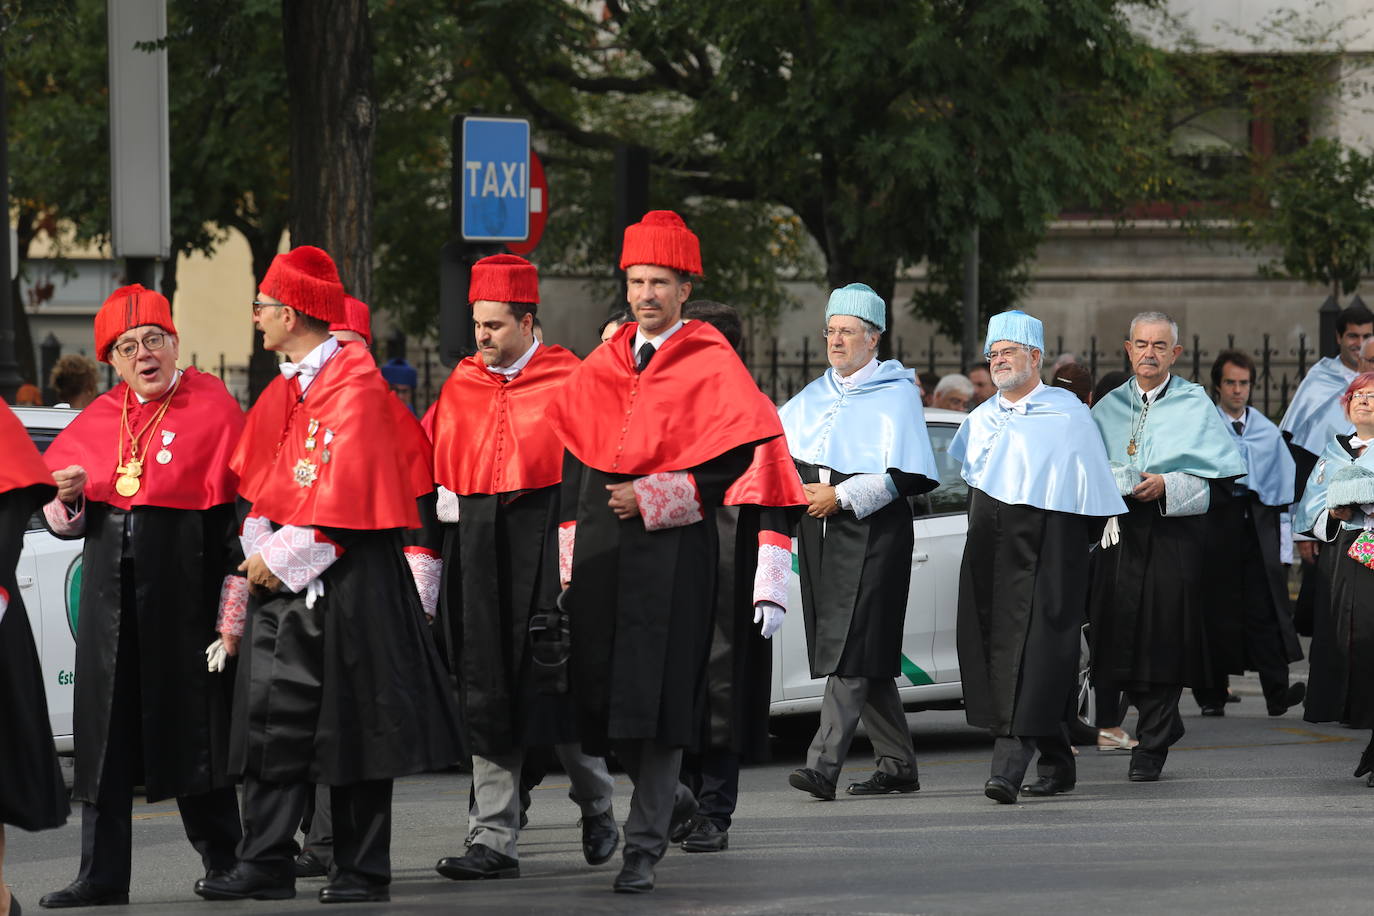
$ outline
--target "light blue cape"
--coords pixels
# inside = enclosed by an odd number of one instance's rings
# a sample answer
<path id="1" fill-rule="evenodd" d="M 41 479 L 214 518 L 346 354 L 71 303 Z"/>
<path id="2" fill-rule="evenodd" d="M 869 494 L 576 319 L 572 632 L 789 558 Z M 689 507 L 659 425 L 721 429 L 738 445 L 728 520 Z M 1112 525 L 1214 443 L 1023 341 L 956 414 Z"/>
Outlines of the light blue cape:
<path id="1" fill-rule="evenodd" d="M 1374 448 L 1366 448 L 1364 454 L 1357 459 L 1353 457 L 1333 436 L 1321 454 L 1309 477 L 1300 502 L 1296 504 L 1292 525 L 1293 532 L 1310 535 L 1321 512 L 1327 509 L 1326 500 L 1327 492 L 1335 472 L 1346 466 L 1358 464 L 1374 470 Z M 1342 527 L 1351 530 L 1363 527 L 1363 518 L 1358 511 L 1350 522 L 1342 522 Z"/>
<path id="2" fill-rule="evenodd" d="M 830 468 L 843 474 L 884 473 L 893 470 L 916 474 L 938 482 L 940 477 L 929 440 L 914 371 L 893 360 L 881 361 L 873 377 L 851 389 L 840 386 L 832 367 L 782 406 L 780 414 L 791 454 L 796 460 Z"/>
<path id="3" fill-rule="evenodd" d="M 1002 408 L 996 395 L 979 404 L 962 424 L 949 446 L 949 455 L 962 463 L 962 476 L 967 483 L 1002 502 L 1088 516 L 1112 516 L 1127 512 L 1112 474 L 1102 440 L 1086 406 L 1067 389 L 1042 386 L 1025 398 L 1026 414 Z"/>
<path id="4" fill-rule="evenodd" d="M 1248 468 L 1247 475 L 1236 482 L 1256 493 L 1261 503 L 1271 507 L 1285 507 L 1293 502 L 1296 467 L 1287 444 L 1283 440 L 1278 428 L 1262 414 L 1252 407 L 1247 406 L 1243 434 L 1233 438 Z M 1233 430 L 1231 417 L 1218 406 L 1218 413 L 1228 428 Z"/>
<path id="5" fill-rule="evenodd" d="M 1237 478 L 1247 473 L 1245 462 L 1235 444 L 1235 435 L 1222 421 L 1213 403 L 1201 386 L 1173 375 L 1151 407 L 1137 444 L 1137 455 L 1131 456 L 1127 452 L 1133 429 L 1140 419 L 1143 405 L 1133 377 L 1104 396 L 1092 409 L 1092 415 L 1101 433 L 1110 460 L 1114 463 L 1157 474 L 1180 472 L 1207 479 Z"/>
<path id="6" fill-rule="evenodd" d="M 1334 436 L 1353 432 L 1354 426 L 1347 417 L 1339 399 L 1356 375 L 1335 357 L 1325 357 L 1314 364 L 1298 387 L 1279 425 L 1280 431 L 1289 435 L 1293 444 L 1315 455 L 1321 455 Z"/>

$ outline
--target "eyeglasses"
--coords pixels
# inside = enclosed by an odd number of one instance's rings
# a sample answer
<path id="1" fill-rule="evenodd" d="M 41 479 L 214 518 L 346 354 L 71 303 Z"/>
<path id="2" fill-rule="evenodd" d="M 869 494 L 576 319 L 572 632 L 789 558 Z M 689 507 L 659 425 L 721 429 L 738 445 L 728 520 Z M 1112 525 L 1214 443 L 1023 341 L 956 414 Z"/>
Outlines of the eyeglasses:
<path id="1" fill-rule="evenodd" d="M 1374 403 L 1374 392 L 1356 392 L 1350 396 L 1350 403 L 1354 404 L 1359 403 L 1367 406 Z"/>
<path id="2" fill-rule="evenodd" d="M 1002 358 L 1009 358 L 1015 353 L 1029 350 L 1025 345 L 1016 345 L 1002 348 L 1003 349 L 989 351 L 984 355 L 989 363 L 994 362 Z"/>
<path id="3" fill-rule="evenodd" d="M 145 335 L 141 340 L 128 340 L 117 343 L 112 348 L 115 353 L 126 359 L 131 359 L 137 354 L 140 344 L 149 352 L 155 352 L 163 349 L 167 342 L 168 335 L 159 331 Z"/>
<path id="4" fill-rule="evenodd" d="M 256 299 L 252 300 L 252 312 L 254 316 L 258 315 L 261 309 L 271 307 L 281 308 L 286 307 L 283 303 L 266 303 Z"/>
<path id="5" fill-rule="evenodd" d="M 848 328 L 826 328 L 821 331 L 821 338 L 828 340 L 833 337 L 848 341 L 864 332 Z"/>
<path id="6" fill-rule="evenodd" d="M 1173 345 L 1164 341 L 1155 341 L 1151 342 L 1142 340 L 1135 340 L 1130 342 L 1133 349 L 1137 352 L 1142 352 L 1148 349 L 1157 354 L 1163 354 L 1169 351 Z"/>

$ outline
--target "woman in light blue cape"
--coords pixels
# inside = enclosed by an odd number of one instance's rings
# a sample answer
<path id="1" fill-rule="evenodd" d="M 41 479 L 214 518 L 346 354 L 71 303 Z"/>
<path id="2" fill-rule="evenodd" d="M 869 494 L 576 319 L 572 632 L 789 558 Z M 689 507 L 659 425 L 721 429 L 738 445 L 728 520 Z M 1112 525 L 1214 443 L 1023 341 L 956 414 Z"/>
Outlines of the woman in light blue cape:
<path id="1" fill-rule="evenodd" d="M 1333 436 L 1339 433 L 1348 433 L 1352 428 L 1340 399 L 1354 375 L 1337 357 L 1325 357 L 1312 366 L 1298 388 L 1279 425 L 1281 431 L 1289 436 L 1293 444 L 1314 455 L 1320 455 Z"/>

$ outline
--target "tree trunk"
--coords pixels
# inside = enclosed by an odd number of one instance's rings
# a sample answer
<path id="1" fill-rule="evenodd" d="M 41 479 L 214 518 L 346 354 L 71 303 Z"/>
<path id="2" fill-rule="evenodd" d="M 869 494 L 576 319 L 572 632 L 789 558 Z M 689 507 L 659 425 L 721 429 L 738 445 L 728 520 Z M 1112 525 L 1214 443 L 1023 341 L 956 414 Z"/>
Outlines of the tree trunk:
<path id="1" fill-rule="evenodd" d="M 291 237 L 293 245 L 311 244 L 325 249 L 335 261 L 348 293 L 366 302 L 370 299 L 372 256 L 372 179 L 375 108 L 373 93 L 372 41 L 366 0 L 283 0 L 284 47 L 289 96 L 291 164 Z"/>

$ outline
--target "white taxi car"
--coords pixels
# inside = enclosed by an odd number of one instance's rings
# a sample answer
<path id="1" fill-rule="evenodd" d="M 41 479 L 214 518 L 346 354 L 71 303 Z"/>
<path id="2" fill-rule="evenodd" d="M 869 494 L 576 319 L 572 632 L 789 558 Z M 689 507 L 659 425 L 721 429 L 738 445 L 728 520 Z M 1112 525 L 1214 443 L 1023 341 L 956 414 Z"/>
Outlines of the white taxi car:
<path id="1" fill-rule="evenodd" d="M 935 490 L 912 499 L 914 544 L 901 654 L 900 696 L 906 709 L 961 708 L 962 692 L 955 636 L 959 575 L 967 527 L 968 487 L 960 475 L 960 465 L 947 454 L 949 445 L 966 413 L 927 408 L 925 418 L 941 481 Z M 800 584 L 794 552 L 793 573 L 789 587 L 789 611 L 773 641 L 773 663 L 770 711 L 775 727 L 783 724 L 782 716 L 818 713 L 826 680 L 811 678 L 801 606 Z"/>
<path id="2" fill-rule="evenodd" d="M 81 581 L 83 540 L 59 540 L 46 531 L 36 512 L 29 521 L 16 575 L 41 660 L 52 732 L 59 753 L 71 753 L 75 662 L 75 636 Z M 40 451 L 44 451 L 62 429 L 78 415 L 78 410 L 18 407 L 13 409 Z"/>

